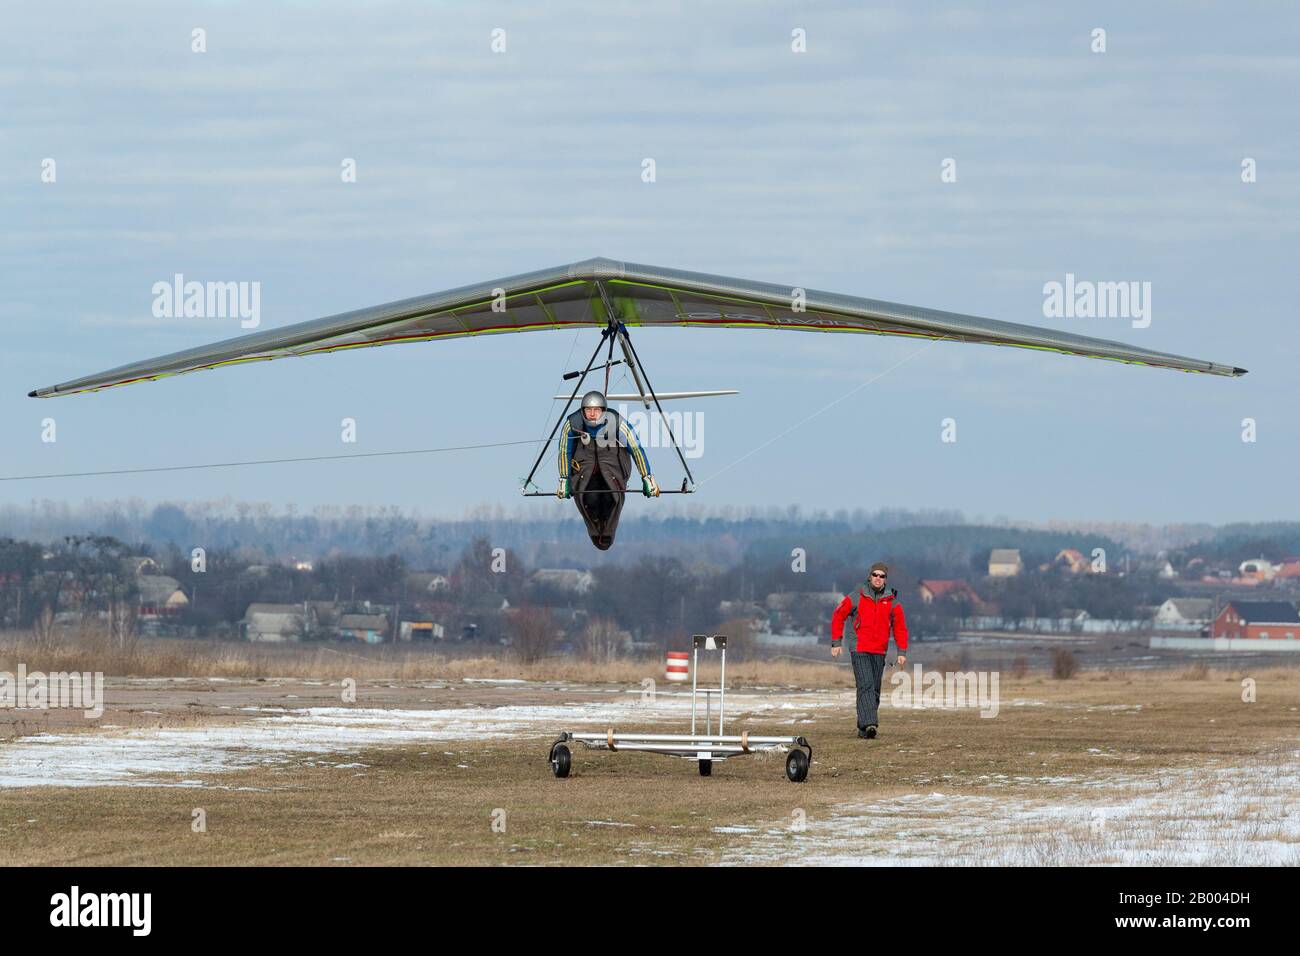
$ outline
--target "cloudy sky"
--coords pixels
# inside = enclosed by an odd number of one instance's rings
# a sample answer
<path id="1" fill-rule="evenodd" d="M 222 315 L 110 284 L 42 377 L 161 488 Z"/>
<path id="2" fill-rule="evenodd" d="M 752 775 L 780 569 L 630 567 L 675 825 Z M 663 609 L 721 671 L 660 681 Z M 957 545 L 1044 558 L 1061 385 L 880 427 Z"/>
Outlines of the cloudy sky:
<path id="1" fill-rule="evenodd" d="M 154 318 L 152 286 L 179 273 L 191 280 L 260 282 L 262 329 L 598 255 L 839 292 L 1059 328 L 1251 369 L 1236 381 L 995 347 L 783 332 L 671 330 L 637 332 L 638 347 L 659 389 L 739 388 L 742 395 L 689 406 L 704 414 L 698 497 L 630 508 L 742 505 L 951 508 L 990 517 L 1213 522 L 1295 518 L 1300 350 L 1294 311 L 1300 199 L 1300 14 L 1280 4 L 998 4 L 993 10 L 850 3 L 44 3 L 8 4 L 0 37 L 0 166 L 3 257 L 0 476 L 423 448 L 543 437 L 560 374 L 588 355 L 597 335 L 554 332 L 394 347 L 229 368 L 94 394 L 36 401 L 26 391 L 129 361 L 241 334 L 238 318 Z M 252 500 L 277 503 L 396 505 L 450 517 L 482 503 L 549 513 L 571 505 L 516 497 L 533 453 L 511 447 L 465 453 L 123 476 L 0 482 L 0 499 Z M 1043 286 L 1070 273 L 1081 280 L 1150 282 L 1152 318 L 1045 318 Z M 664 485 L 681 477 L 669 450 L 651 451 Z M 341 419 L 356 419 L 358 442 L 341 442 Z M 942 442 L 943 420 L 955 420 L 957 442 Z M 941 181 L 944 160 L 955 160 L 956 182 Z M 1246 418 L 1256 422 L 1256 442 L 1241 441 Z"/>

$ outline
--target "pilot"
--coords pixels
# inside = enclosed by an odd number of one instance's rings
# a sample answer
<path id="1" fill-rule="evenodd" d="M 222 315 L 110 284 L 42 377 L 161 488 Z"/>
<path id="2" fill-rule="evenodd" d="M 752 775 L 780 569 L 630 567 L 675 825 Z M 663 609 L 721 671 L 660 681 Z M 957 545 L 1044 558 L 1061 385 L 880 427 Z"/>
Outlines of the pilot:
<path id="1" fill-rule="evenodd" d="M 617 412 L 609 408 L 604 393 L 593 390 L 583 396 L 580 409 L 568 417 L 560 435 L 558 460 L 559 482 L 557 498 L 573 497 L 587 525 L 593 543 L 603 551 L 612 544 L 633 462 L 642 478 L 642 493 L 649 497 L 659 497 L 660 490 L 651 472 L 646 454 L 634 431 Z"/>

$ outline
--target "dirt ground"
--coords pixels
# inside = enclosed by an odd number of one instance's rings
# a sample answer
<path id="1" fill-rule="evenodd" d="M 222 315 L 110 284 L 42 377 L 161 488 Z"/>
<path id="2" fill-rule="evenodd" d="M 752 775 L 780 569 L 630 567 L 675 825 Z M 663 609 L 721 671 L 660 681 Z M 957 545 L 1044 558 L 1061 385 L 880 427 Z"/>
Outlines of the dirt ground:
<path id="1" fill-rule="evenodd" d="M 680 731 L 683 701 L 667 719 L 637 720 L 637 685 L 540 681 L 523 683 L 369 680 L 358 683 L 356 703 L 343 703 L 341 683 L 322 680 L 112 679 L 101 719 L 55 710 L 41 717 L 0 711 L 9 738 L 0 745 L 0 860 L 3 864 L 415 864 L 1018 863 L 1221 862 L 1300 863 L 1300 819 L 1293 805 L 1300 774 L 1300 671 L 1284 668 L 1237 672 L 1193 670 L 1086 671 L 1067 681 L 1036 673 L 1002 680 L 998 716 L 984 719 L 976 709 L 884 707 L 877 741 L 856 739 L 850 689 L 729 685 L 735 708 L 728 731 L 804 735 L 814 744 L 814 763 L 806 784 L 786 781 L 783 754 L 759 754 L 715 764 L 712 777 L 701 778 L 692 762 L 655 755 L 575 750 L 572 777 L 554 779 L 545 756 L 557 731 L 596 726 L 606 713 L 619 714 L 619 730 Z M 92 763 L 120 761 L 125 776 L 106 784 L 59 785 L 76 776 L 68 756 L 89 740 Z M 117 743 L 162 750 L 179 764 L 135 773 Z M 204 766 L 187 754 L 224 753 L 228 762 Z M 457 731 L 461 713 L 483 733 Z"/>

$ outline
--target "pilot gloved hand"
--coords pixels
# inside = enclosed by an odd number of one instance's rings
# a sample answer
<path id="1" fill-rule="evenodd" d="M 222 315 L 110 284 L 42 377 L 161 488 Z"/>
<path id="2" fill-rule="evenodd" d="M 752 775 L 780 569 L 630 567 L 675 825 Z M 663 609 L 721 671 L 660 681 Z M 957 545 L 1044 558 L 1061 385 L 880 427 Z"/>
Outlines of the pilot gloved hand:
<path id="1" fill-rule="evenodd" d="M 643 480 L 643 494 L 648 497 L 658 497 L 660 494 L 660 490 L 655 479 L 652 475 L 647 475 Z"/>
<path id="2" fill-rule="evenodd" d="M 567 478 L 563 478 L 559 480 L 559 485 L 557 491 L 557 498 L 566 499 L 570 496 L 569 487 L 569 483 Z"/>

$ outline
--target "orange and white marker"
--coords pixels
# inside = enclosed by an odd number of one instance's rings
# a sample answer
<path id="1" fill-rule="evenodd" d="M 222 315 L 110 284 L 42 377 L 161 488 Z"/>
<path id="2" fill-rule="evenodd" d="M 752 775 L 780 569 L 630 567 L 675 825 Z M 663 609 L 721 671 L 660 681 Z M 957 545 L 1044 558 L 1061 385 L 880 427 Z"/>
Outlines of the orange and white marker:
<path id="1" fill-rule="evenodd" d="M 673 682 L 684 682 L 688 680 L 690 665 L 688 652 L 666 652 L 666 680 Z"/>

